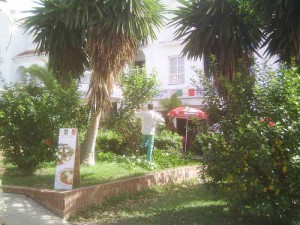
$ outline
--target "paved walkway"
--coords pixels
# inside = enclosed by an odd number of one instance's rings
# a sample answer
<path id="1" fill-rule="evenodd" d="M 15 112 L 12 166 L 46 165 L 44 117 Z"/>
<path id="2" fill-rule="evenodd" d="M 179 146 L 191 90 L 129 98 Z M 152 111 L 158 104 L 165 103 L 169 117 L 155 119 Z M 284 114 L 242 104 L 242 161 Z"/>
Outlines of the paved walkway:
<path id="1" fill-rule="evenodd" d="M 47 209 L 38 203 L 27 197 L 23 195 L 7 193 L 0 192 L 0 225 L 56 225 L 69 224 L 63 220 Z"/>

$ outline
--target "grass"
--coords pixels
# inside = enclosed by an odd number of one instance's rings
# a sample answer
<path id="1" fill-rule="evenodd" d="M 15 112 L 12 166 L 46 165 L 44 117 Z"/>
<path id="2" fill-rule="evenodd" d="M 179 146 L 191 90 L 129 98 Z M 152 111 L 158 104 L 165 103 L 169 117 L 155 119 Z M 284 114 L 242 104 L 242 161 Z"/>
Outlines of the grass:
<path id="1" fill-rule="evenodd" d="M 103 183 L 113 180 L 123 178 L 136 176 L 144 174 L 149 173 L 149 171 L 138 166 L 132 167 L 125 163 L 101 162 L 92 167 L 82 165 L 80 169 L 81 175 L 81 187 L 86 186 Z M 5 185 L 26 186 L 31 187 L 42 188 L 46 188 L 53 189 L 54 184 L 55 172 L 55 163 L 47 164 L 43 164 L 33 175 L 27 176 L 22 176 L 15 166 L 9 165 L 4 166 L 0 164 L 0 184 Z"/>
<path id="2" fill-rule="evenodd" d="M 170 185 L 162 187 L 156 187 L 150 190 L 133 194 L 128 196 L 124 195 L 110 200 L 101 206 L 95 206 L 69 219 L 74 224 L 87 224 L 126 225 L 190 225 L 267 225 L 265 222 L 249 221 L 230 211 L 228 204 L 225 200 L 217 197 L 213 192 L 206 189 L 205 185 L 195 181 L 178 185 Z M 126 163 L 106 162 L 100 162 L 93 167 L 81 166 L 81 186 L 87 186 L 102 183 L 120 178 L 131 177 L 148 173 L 149 171 L 138 166 Z M 22 177 L 15 166 L 8 165 L 4 166 L 0 160 L 0 185 L 15 185 L 46 188 L 53 188 L 55 168 L 55 164 L 43 164 L 33 176 Z M 299 219 L 294 225 L 300 224 Z"/>
<path id="3" fill-rule="evenodd" d="M 91 167 L 82 165 L 80 167 L 81 183 L 81 187 L 99 184 L 122 178 L 127 178 L 146 174 L 151 172 L 158 171 L 163 169 L 172 168 L 185 165 L 195 165 L 195 161 L 190 159 L 188 160 L 181 158 L 179 154 L 172 155 L 162 152 L 157 152 L 155 156 L 156 169 L 151 168 L 148 163 L 145 163 L 145 154 L 139 157 L 133 156 L 117 156 L 112 153 L 101 153 L 102 158 L 96 165 Z M 54 184 L 56 165 L 55 163 L 47 163 L 41 164 L 34 174 L 32 175 L 23 176 L 20 172 L 17 167 L 10 164 L 6 165 L 0 160 L 0 185 L 8 185 L 23 186 L 41 188 L 54 189 Z"/>
<path id="4" fill-rule="evenodd" d="M 111 225 L 111 224 L 118 225 L 190 225 L 243 225 L 250 224 L 237 216 L 230 213 L 227 202 L 219 199 L 211 192 L 206 189 L 203 184 L 193 181 L 194 182 L 185 183 L 181 185 L 170 185 L 163 187 L 156 187 L 148 191 L 142 192 L 128 196 L 125 196 L 113 199 L 101 206 L 95 206 L 69 219 L 71 223 L 80 224 L 84 224 L 93 223 Z"/>
<path id="5" fill-rule="evenodd" d="M 219 196 L 218 198 L 215 193 L 206 188 L 205 184 L 200 184 L 196 180 L 177 185 L 168 185 L 160 187 L 155 187 L 150 190 L 137 193 L 112 199 L 100 206 L 94 206 L 76 215 L 69 218 L 70 223 L 76 225 L 86 225 L 90 224 L 109 225 L 274 225 L 274 223 L 265 220 L 261 222 L 258 217 L 249 220 L 243 217 L 229 209 L 229 204 Z M 293 222 L 293 225 L 300 225 L 300 215 L 298 220 Z"/>

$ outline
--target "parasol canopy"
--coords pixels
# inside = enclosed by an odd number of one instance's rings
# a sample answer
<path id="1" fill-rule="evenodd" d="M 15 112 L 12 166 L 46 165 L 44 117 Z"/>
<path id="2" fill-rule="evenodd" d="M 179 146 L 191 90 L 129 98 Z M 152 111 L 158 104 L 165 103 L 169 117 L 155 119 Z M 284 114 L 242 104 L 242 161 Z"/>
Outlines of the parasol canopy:
<path id="1" fill-rule="evenodd" d="M 194 119 L 203 120 L 208 118 L 208 115 L 204 112 L 201 110 L 195 108 L 189 107 L 185 107 L 181 106 L 183 107 L 178 107 L 172 110 L 167 114 L 169 117 L 185 119 L 189 120 Z"/>
<path id="2" fill-rule="evenodd" d="M 182 107 L 178 107 L 170 111 L 167 115 L 170 117 L 184 119 L 186 119 L 186 128 L 185 139 L 184 150 L 186 153 L 188 134 L 187 130 L 188 124 L 188 120 L 196 119 L 201 120 L 207 119 L 208 117 L 208 115 L 204 112 L 201 110 L 195 108 L 180 106 Z"/>

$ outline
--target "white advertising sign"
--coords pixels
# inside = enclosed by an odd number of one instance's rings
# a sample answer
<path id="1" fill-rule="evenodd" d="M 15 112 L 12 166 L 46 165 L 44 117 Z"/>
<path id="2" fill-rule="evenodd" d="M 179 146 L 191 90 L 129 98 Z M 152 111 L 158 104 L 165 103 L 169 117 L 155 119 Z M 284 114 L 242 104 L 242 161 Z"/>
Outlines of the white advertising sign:
<path id="1" fill-rule="evenodd" d="M 54 189 L 65 189 L 67 190 L 72 189 L 73 183 L 74 173 L 75 157 L 75 153 L 77 141 L 77 129 L 75 128 L 62 128 L 59 130 L 58 153 L 57 164 L 56 169 Z"/>

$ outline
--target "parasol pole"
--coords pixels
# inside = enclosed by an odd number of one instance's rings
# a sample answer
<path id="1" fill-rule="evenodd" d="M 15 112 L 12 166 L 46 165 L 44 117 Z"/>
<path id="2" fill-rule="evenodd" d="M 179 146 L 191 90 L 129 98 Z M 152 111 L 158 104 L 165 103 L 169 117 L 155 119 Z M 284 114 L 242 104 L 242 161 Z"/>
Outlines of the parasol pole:
<path id="1" fill-rule="evenodd" d="M 188 118 L 186 121 L 186 131 L 185 144 L 185 151 L 186 153 L 187 141 L 187 132 L 188 122 Z"/>

